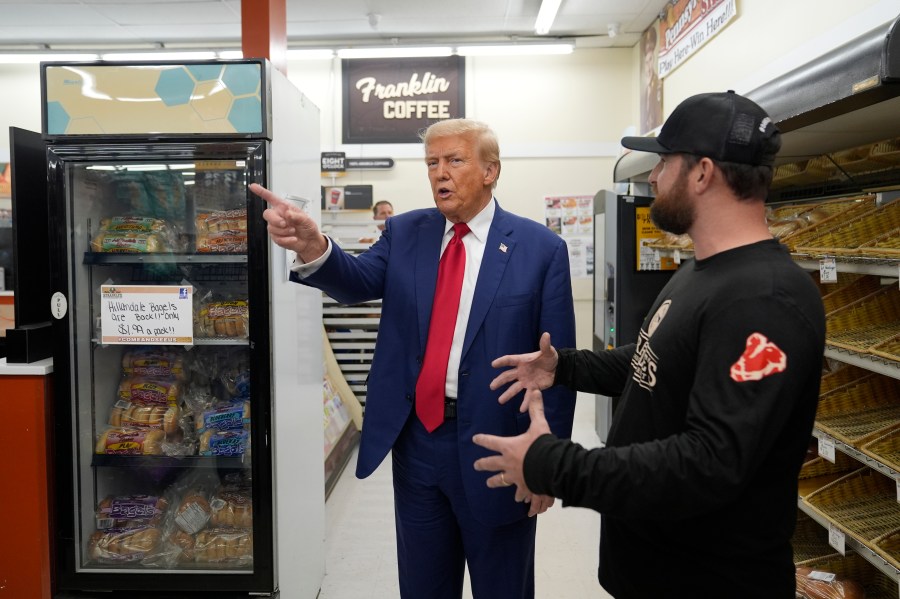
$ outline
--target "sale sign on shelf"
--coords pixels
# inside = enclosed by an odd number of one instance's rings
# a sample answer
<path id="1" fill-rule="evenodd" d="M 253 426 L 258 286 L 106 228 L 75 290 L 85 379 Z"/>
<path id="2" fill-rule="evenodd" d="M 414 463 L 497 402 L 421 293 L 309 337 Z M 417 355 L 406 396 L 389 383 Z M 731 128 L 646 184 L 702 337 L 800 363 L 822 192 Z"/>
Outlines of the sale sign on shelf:
<path id="1" fill-rule="evenodd" d="M 128 285 L 101 285 L 101 344 L 193 345 L 193 288 L 189 286 L 166 285 L 154 286 Z"/>

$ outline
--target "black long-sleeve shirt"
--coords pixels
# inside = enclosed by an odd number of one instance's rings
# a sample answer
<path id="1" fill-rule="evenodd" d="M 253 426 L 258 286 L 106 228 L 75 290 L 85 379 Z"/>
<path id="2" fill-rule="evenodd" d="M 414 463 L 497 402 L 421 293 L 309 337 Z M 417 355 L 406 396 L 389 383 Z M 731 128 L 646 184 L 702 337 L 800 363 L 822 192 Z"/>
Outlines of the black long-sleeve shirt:
<path id="1" fill-rule="evenodd" d="M 591 508 L 603 513 L 599 570 L 600 584 L 618 599 L 669 597 L 739 597 L 794 598 L 794 576 L 790 540 L 796 518 L 797 478 L 814 423 L 824 345 L 824 316 L 820 296 L 809 275 L 795 265 L 783 247 L 773 240 L 745 246 L 682 265 L 655 301 L 634 344 L 604 352 L 560 350 L 555 383 L 586 392 L 620 396 L 605 448 L 589 450 L 546 434 L 528 450 L 524 465 L 526 483 L 532 491 L 561 498 L 565 505 Z"/>

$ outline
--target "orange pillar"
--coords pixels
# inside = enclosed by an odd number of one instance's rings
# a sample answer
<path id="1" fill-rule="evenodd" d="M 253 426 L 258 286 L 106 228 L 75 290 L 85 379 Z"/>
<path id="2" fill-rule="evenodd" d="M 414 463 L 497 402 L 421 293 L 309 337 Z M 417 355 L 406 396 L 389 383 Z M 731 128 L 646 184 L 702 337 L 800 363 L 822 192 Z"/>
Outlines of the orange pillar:
<path id="1" fill-rule="evenodd" d="M 244 58 L 267 58 L 276 69 L 287 75 L 286 62 L 287 37 L 286 28 L 286 0 L 242 0 L 241 5 L 242 35 L 242 49 Z"/>
<path id="2" fill-rule="evenodd" d="M 51 381 L 49 376 L 11 376 L 0 376 L 0 394 L 4 417 L 4 431 L 0 438 L 0 454 L 4 461 L 2 489 L 0 493 L 0 512 L 8 517 L 4 518 L 3 540 L 0 544 L 0 596 L 18 599 L 50 599 L 52 590 L 51 487 L 49 480 L 51 470 L 50 405 L 52 400 Z"/>

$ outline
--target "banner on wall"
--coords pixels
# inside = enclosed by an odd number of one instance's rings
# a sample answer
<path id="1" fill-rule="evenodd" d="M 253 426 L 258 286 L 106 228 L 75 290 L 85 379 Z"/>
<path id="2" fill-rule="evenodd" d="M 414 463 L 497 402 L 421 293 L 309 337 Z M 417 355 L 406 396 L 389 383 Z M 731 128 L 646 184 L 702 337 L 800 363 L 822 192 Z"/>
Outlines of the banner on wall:
<path id="1" fill-rule="evenodd" d="M 464 75 L 465 59 L 461 56 L 443 57 L 374 59 L 343 59 L 342 64 L 343 90 L 343 143 L 420 143 L 419 132 L 438 120 L 463 117 L 465 113 Z"/>
<path id="2" fill-rule="evenodd" d="M 640 74 L 641 92 L 640 104 L 641 124 L 640 134 L 644 135 L 662 125 L 662 82 L 658 74 L 659 56 L 659 46 L 658 42 L 659 20 L 657 20 L 641 35 L 641 70 Z"/>
<path id="3" fill-rule="evenodd" d="M 593 196 L 544 196 L 545 224 L 564 239 L 568 247 L 571 278 L 588 278 L 593 276 L 594 266 L 594 238 L 593 229 L 594 223 Z"/>
<path id="4" fill-rule="evenodd" d="M 664 78 L 716 35 L 737 16 L 736 0 L 672 0 L 665 9 L 659 24 L 659 56 L 658 69 L 660 78 Z"/>

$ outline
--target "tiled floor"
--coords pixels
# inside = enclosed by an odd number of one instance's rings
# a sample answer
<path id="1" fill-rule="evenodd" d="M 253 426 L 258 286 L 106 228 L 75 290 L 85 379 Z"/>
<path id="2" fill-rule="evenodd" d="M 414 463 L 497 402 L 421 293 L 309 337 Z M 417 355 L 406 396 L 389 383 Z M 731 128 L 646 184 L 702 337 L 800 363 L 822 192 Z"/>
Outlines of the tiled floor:
<path id="1" fill-rule="evenodd" d="M 353 474 L 355 459 L 354 455 L 326 503 L 326 571 L 319 599 L 396 599 L 399 595 L 397 577 L 390 460 L 386 461 L 373 475 L 364 480 L 357 480 Z M 599 585 L 596 578 L 600 517 L 596 512 L 578 508 L 562 508 L 561 501 L 538 519 L 536 567 L 536 597 L 559 599 L 612 599 Z M 573 439 L 586 447 L 597 447 L 600 443 L 594 428 L 594 396 L 580 394 L 577 403 Z M 472 598 L 467 583 L 464 598 Z"/>

